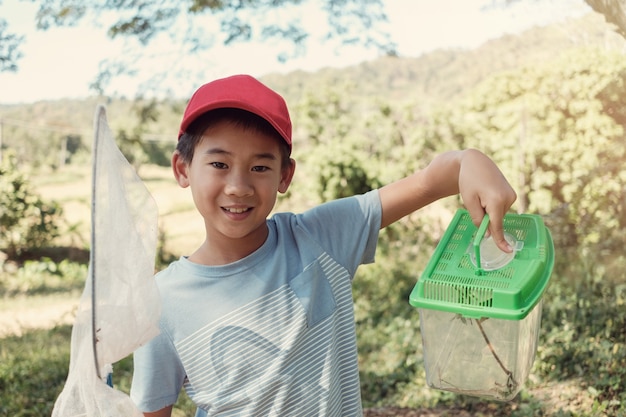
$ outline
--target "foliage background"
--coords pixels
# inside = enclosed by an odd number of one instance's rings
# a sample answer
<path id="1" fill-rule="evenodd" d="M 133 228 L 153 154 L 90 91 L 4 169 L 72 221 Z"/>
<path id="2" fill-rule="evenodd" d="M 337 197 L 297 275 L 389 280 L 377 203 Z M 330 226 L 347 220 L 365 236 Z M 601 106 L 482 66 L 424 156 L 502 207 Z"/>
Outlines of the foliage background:
<path id="1" fill-rule="evenodd" d="M 408 295 L 454 211 L 462 202 L 453 197 L 442 201 L 386 229 L 381 236 L 376 264 L 360 268 L 354 289 L 364 405 L 370 408 L 390 406 L 439 410 L 468 410 L 474 414 L 529 416 L 534 415 L 585 416 L 626 414 L 626 353 L 625 200 L 626 62 L 623 39 L 612 35 L 601 18 L 593 14 L 557 27 L 536 28 L 518 37 L 508 36 L 471 51 L 442 50 L 414 59 L 390 57 L 344 69 L 269 75 L 262 80 L 284 94 L 291 108 L 297 146 L 293 153 L 299 164 L 293 188 L 279 202 L 277 210 L 301 210 L 313 204 L 378 187 L 424 166 L 435 154 L 452 148 L 478 147 L 494 158 L 520 195 L 515 210 L 541 214 L 553 235 L 558 260 L 544 300 L 543 328 L 536 361 L 526 390 L 511 403 L 492 403 L 426 388 L 417 311 L 407 304 Z M 4 187 L 18 180 L 32 194 L 31 205 L 63 206 L 63 217 L 55 221 L 59 236 L 49 233 L 48 247 L 85 249 L 89 192 L 83 178 L 88 175 L 91 118 L 97 102 L 107 101 L 111 123 L 120 147 L 157 198 L 163 221 L 159 267 L 199 244 L 191 200 L 162 175 L 175 142 L 178 120 L 185 103 L 172 101 L 134 101 L 101 97 L 79 102 L 68 100 L 1 107 L 3 168 L 0 182 Z M 69 354 L 69 328 L 63 326 L 3 338 L 0 347 L 0 414 L 29 416 L 49 413 L 65 379 Z M 13 252 L 1 262 L 0 293 L 4 301 L 36 294 L 75 294 L 84 279 L 84 262 L 45 254 L 23 238 L 19 250 L 3 242 L 5 253 Z M 116 367 L 116 384 L 127 391 L 132 359 L 128 358 Z M 177 405 L 178 415 L 190 415 L 192 407 L 184 395 Z M 41 219 L 28 211 L 27 219 Z M 5 208 L 15 202 L 0 200 Z"/>

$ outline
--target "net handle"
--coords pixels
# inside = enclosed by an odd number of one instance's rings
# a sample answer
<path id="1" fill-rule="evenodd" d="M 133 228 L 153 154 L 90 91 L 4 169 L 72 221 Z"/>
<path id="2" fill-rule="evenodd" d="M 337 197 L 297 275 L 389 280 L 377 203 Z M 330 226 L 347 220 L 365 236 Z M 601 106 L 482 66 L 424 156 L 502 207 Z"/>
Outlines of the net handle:
<path id="1" fill-rule="evenodd" d="M 473 248 L 475 256 L 476 262 L 476 275 L 483 275 L 485 271 L 482 267 L 480 252 L 480 244 L 486 233 L 489 223 L 489 215 L 485 214 L 478 229 L 474 238 L 473 244 Z"/>

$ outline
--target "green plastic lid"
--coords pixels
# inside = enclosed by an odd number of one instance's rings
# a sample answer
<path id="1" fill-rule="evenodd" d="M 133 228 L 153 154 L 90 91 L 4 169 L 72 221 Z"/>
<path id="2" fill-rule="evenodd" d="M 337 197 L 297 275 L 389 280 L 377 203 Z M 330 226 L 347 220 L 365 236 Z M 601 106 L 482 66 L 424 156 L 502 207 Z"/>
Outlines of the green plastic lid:
<path id="1" fill-rule="evenodd" d="M 504 218 L 505 238 L 514 249 L 513 254 L 500 251 L 490 237 L 484 238 L 489 219 L 487 215 L 478 229 L 474 226 L 467 211 L 461 208 L 455 215 L 421 276 L 412 291 L 409 300 L 410 304 L 415 307 L 450 312 L 473 318 L 487 317 L 514 320 L 521 320 L 529 313 L 541 298 L 550 278 L 554 264 L 554 247 L 550 233 L 540 216 L 527 214 L 506 214 Z"/>

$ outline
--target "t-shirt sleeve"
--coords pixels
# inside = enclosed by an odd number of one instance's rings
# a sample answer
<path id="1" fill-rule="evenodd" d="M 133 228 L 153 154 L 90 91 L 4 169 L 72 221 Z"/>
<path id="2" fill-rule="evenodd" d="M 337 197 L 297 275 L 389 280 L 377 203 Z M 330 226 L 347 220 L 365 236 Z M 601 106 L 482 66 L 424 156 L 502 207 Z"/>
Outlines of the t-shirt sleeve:
<path id="1" fill-rule="evenodd" d="M 162 332 L 143 346 L 134 351 L 134 369 L 131 390 L 131 398 L 141 412 L 152 412 L 157 411 L 176 402 L 186 376 L 184 369 L 167 334 Z"/>
<path id="2" fill-rule="evenodd" d="M 319 243 L 322 248 L 354 275 L 359 265 L 374 262 L 375 255 L 382 214 L 382 210 L 378 190 L 374 190 L 365 194 L 336 200 L 322 204 L 297 216 L 298 227 L 303 230 Z"/>

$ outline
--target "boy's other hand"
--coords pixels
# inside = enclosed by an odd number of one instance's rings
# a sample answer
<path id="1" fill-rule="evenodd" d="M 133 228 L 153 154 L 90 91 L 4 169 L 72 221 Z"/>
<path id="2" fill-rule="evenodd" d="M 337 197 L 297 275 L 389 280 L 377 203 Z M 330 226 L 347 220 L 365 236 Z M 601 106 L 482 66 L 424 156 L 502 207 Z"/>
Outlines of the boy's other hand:
<path id="1" fill-rule="evenodd" d="M 144 412 L 144 417 L 171 417 L 172 412 L 173 408 L 173 404 L 155 412 Z"/>

